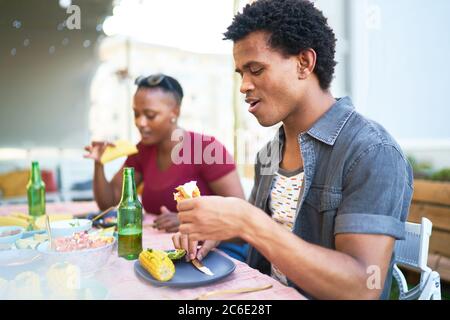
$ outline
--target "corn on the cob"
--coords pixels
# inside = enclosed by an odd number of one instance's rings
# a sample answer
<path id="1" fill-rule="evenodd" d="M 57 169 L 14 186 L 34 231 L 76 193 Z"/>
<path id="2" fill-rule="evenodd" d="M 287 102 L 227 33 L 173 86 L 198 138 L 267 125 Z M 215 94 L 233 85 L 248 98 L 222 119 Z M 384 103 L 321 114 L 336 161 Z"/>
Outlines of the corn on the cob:
<path id="1" fill-rule="evenodd" d="M 34 217 L 24 213 L 20 212 L 11 212 L 10 215 L 11 216 L 17 217 L 23 219 L 28 220 L 26 221 L 30 221 L 34 219 Z"/>
<path id="2" fill-rule="evenodd" d="M 139 261 L 142 267 L 150 273 L 156 280 L 163 281 L 169 281 L 174 276 L 175 272 L 175 267 L 173 263 L 169 258 L 166 252 L 159 250 L 152 249 L 148 249 L 141 252 L 139 256 Z"/>
<path id="3" fill-rule="evenodd" d="M 26 228 L 29 226 L 29 222 L 25 219 L 13 216 L 0 216 L 0 226 L 18 226 Z"/>

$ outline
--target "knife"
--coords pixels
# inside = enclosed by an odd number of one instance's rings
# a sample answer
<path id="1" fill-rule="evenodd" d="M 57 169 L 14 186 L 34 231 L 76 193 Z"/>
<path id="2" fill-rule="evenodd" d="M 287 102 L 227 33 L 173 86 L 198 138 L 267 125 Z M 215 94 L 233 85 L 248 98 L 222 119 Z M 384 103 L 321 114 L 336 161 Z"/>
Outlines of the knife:
<path id="1" fill-rule="evenodd" d="M 214 275 L 209 268 L 205 266 L 196 258 L 196 259 L 191 260 L 192 264 L 199 270 L 204 273 L 210 276 L 212 276 Z"/>

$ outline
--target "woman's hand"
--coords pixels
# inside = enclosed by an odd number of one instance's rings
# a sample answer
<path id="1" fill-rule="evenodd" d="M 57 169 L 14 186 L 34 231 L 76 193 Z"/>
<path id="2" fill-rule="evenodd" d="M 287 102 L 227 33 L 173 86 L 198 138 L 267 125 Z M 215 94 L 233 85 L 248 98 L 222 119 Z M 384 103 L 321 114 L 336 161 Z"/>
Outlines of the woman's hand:
<path id="1" fill-rule="evenodd" d="M 85 155 L 84 154 L 84 158 L 88 158 L 93 159 L 96 163 L 100 163 L 100 160 L 104 152 L 109 145 L 113 147 L 116 146 L 112 143 L 105 141 L 93 141 L 90 146 L 86 146 L 84 149 L 89 153 Z"/>
<path id="2" fill-rule="evenodd" d="M 209 252 L 211 250 L 219 245 L 220 241 L 207 240 L 202 243 L 200 249 L 198 246 L 200 242 L 189 240 L 189 236 L 185 234 L 182 234 L 178 232 L 172 236 L 172 240 L 175 248 L 178 249 L 183 249 L 187 252 L 186 256 L 186 260 L 189 261 L 195 259 L 202 260 Z"/>
<path id="3" fill-rule="evenodd" d="M 178 215 L 176 212 L 172 212 L 165 207 L 165 206 L 161 206 L 161 214 L 156 220 L 155 218 L 154 224 L 156 229 L 165 231 L 169 233 L 177 232 L 179 228 L 179 224 Z"/>
<path id="4" fill-rule="evenodd" d="M 179 211 L 178 217 L 180 221 L 180 225 L 179 230 L 181 234 L 189 235 L 189 239 L 193 241 L 199 241 L 208 239 L 219 241 L 239 237 L 243 234 L 246 227 L 246 219 L 251 213 L 255 207 L 242 199 L 230 197 L 210 196 L 203 196 L 197 198 L 189 199 L 179 202 L 177 207 Z"/>

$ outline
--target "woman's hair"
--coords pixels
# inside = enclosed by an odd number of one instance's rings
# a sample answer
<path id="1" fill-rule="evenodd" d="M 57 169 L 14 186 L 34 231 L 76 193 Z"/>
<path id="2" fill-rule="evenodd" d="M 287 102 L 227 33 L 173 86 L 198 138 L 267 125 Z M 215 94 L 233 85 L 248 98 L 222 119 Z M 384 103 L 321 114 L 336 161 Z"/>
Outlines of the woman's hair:
<path id="1" fill-rule="evenodd" d="M 311 48 L 317 53 L 317 60 L 314 72 L 318 77 L 321 88 L 325 90 L 329 88 L 332 80 L 336 64 L 335 59 L 335 50 L 336 40 L 334 32 L 329 26 L 326 19 L 320 10 L 316 9 L 311 1 L 305 0 L 259 0 L 245 6 L 242 13 L 238 13 L 234 18 L 232 23 L 224 34 L 225 38 L 236 42 L 244 38 L 249 34 L 256 31 L 262 31 L 270 33 L 268 43 L 273 49 L 277 49 L 283 54 L 287 56 L 296 55 L 307 49 Z"/>
<path id="2" fill-rule="evenodd" d="M 183 98 L 183 90 L 179 82 L 174 78 L 170 76 L 164 74 L 158 73 L 160 74 L 156 74 L 148 76 L 143 76 L 139 77 L 134 81 L 137 86 L 137 90 L 144 88 L 160 88 L 164 91 L 172 94 L 174 97 L 178 105 L 180 106 Z"/>

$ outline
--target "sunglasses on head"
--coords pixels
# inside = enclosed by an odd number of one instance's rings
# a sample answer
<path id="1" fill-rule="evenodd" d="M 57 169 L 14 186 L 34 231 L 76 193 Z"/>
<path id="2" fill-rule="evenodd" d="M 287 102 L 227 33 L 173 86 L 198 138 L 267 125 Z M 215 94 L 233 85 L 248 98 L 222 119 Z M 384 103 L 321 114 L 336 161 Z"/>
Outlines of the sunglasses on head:
<path id="1" fill-rule="evenodd" d="M 167 76 L 163 74 L 156 74 L 145 77 L 146 76 L 141 76 L 137 78 L 136 77 L 135 84 L 139 86 L 144 85 L 150 87 L 157 87 L 164 83 L 168 88 L 170 91 L 178 94 L 178 91 L 176 90 Z"/>

